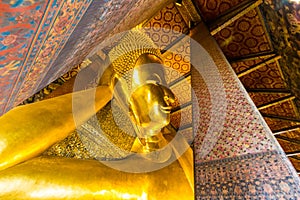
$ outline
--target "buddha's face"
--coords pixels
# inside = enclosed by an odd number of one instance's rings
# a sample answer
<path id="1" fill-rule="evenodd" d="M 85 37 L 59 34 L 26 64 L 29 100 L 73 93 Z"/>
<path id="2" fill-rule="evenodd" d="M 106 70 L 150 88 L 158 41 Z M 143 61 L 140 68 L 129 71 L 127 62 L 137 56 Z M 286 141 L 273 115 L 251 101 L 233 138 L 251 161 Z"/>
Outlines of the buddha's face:
<path id="1" fill-rule="evenodd" d="M 174 101 L 174 95 L 171 90 L 164 86 L 154 83 L 148 83 L 141 86 L 134 90 L 130 98 L 130 111 L 131 117 L 134 122 L 137 126 L 141 135 L 139 137 L 153 136 L 159 133 L 161 129 L 170 123 L 170 116 L 171 108 L 170 104 Z"/>
<path id="2" fill-rule="evenodd" d="M 170 122 L 171 103 L 174 102 L 174 95 L 170 89 L 165 86 L 166 84 L 165 78 L 164 67 L 161 60 L 154 56 L 150 54 L 143 54 L 137 61 L 132 73 L 132 91 L 128 100 L 130 111 L 131 117 L 133 121 L 138 129 L 138 136 L 143 138 L 156 135 L 160 132 L 162 128 L 169 124 Z"/>
<path id="3" fill-rule="evenodd" d="M 114 95 L 120 104 L 125 105 L 123 110 L 127 110 L 129 105 L 129 113 L 132 121 L 136 129 L 139 138 L 145 138 L 157 135 L 160 133 L 161 129 L 170 123 L 171 102 L 174 102 L 174 95 L 170 89 L 166 87 L 166 83 L 163 62 L 156 56 L 149 54 L 142 54 L 136 62 L 136 64 L 130 74 L 131 74 L 130 90 L 126 90 L 128 82 L 119 79 L 120 83 L 115 86 L 115 91 Z M 127 105 L 123 102 L 129 103 Z"/>

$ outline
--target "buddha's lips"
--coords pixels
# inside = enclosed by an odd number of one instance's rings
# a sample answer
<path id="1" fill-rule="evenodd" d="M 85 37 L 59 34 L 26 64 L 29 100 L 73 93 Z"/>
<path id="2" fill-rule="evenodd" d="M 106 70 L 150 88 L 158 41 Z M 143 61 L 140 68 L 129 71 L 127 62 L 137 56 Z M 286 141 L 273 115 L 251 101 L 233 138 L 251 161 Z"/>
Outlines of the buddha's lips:
<path id="1" fill-rule="evenodd" d="M 171 106 L 160 106 L 160 110 L 165 113 L 170 113 L 172 108 Z"/>

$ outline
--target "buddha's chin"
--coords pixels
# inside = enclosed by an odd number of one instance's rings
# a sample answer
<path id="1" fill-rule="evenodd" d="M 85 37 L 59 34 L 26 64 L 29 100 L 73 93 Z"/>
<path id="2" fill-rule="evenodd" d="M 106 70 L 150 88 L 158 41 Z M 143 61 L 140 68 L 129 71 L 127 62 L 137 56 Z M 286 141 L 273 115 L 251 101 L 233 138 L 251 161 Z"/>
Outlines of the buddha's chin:
<path id="1" fill-rule="evenodd" d="M 136 138 L 136 139 L 132 147 L 131 151 L 138 153 L 143 157 L 153 162 L 158 163 L 163 163 L 169 160 L 172 154 L 172 149 L 170 145 L 168 145 L 168 142 L 164 137 L 162 133 L 160 133 L 154 136 L 150 136 L 143 138 Z"/>

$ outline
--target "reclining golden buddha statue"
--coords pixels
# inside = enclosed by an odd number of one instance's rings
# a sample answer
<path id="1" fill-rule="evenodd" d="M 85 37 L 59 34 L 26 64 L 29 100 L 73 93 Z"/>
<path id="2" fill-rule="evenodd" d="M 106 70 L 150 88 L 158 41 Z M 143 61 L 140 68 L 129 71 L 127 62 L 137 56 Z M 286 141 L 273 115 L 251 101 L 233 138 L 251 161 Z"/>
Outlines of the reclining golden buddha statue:
<path id="1" fill-rule="evenodd" d="M 0 117 L 0 199 L 118 199 L 157 199 L 164 198 L 164 192 L 159 192 L 166 181 L 175 184 L 168 195 L 168 199 L 174 199 L 182 195 L 181 199 L 193 197 L 190 186 L 184 186 L 177 176 L 169 176 L 168 173 L 178 173 L 174 167 L 171 171 L 161 170 L 140 176 L 110 169 L 96 160 L 82 160 L 43 156 L 39 156 L 54 144 L 66 138 L 79 124 L 78 131 L 91 156 L 99 160 L 106 160 L 123 159 L 134 153 L 139 153 L 150 162 L 163 163 L 170 158 L 172 151 L 162 133 L 162 129 L 170 123 L 171 104 L 175 101 L 174 95 L 167 85 L 165 79 L 162 56 L 151 40 L 143 33 L 137 30 L 133 30 L 128 33 L 114 49 L 109 53 L 112 63 L 105 71 L 98 86 L 94 89 L 90 89 L 64 95 L 34 103 L 17 107 Z M 117 112 L 123 113 L 121 121 L 127 121 L 127 127 L 125 131 L 113 120 L 100 120 L 95 117 L 96 111 L 100 116 L 108 112 Z M 109 125 L 116 126 L 119 132 L 124 132 L 121 138 L 113 132 L 101 127 Z M 77 119 L 75 124 L 73 112 L 74 98 L 76 102 Z M 93 101 L 96 108 L 92 109 L 85 102 Z M 117 138 L 117 142 L 110 141 L 113 138 Z"/>
<path id="2" fill-rule="evenodd" d="M 102 159 L 108 159 L 121 158 L 128 155 L 129 152 L 137 152 L 141 153 L 153 161 L 160 162 L 166 161 L 169 157 L 171 152 L 170 147 L 163 148 L 167 143 L 162 134 L 161 129 L 168 125 L 170 121 L 171 104 L 175 101 L 174 95 L 167 85 L 165 78 L 163 63 L 160 52 L 149 38 L 143 33 L 139 31 L 131 31 L 119 42 L 121 43 L 111 50 L 109 55 L 112 63 L 105 71 L 99 84 L 113 87 L 113 101 L 98 112 L 98 118 L 106 116 L 109 111 L 118 115 L 125 113 L 122 117 L 100 119 L 100 126 L 97 126 L 98 121 L 97 117 L 89 120 L 87 124 L 82 125 L 79 131 L 82 139 L 85 143 L 96 142 L 97 145 L 87 145 L 95 158 Z M 102 140 L 95 141 L 93 133 L 88 139 L 87 137 L 92 132 L 98 132 L 109 137 L 104 129 L 114 123 L 116 127 L 114 131 L 122 134 L 115 147 L 109 144 L 115 139 L 111 138 L 111 142 L 102 137 Z M 106 142 L 109 147 L 110 153 L 104 151 L 105 147 L 103 146 Z M 117 124 L 115 121 L 121 118 L 122 122 Z M 93 126 L 94 131 L 88 130 L 92 128 L 89 125 Z M 129 143 L 133 143 L 129 149 Z M 134 137 L 136 141 L 132 142 Z M 113 137 L 117 136 L 116 132 Z"/>

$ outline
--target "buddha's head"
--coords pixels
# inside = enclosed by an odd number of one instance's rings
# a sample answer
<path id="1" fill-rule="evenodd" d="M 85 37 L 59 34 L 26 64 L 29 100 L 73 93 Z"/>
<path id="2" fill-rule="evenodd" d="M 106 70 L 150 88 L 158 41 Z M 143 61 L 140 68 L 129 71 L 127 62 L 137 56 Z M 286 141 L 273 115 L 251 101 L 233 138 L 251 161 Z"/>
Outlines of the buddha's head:
<path id="1" fill-rule="evenodd" d="M 115 58 L 112 64 L 116 79 L 118 83 L 115 85 L 114 94 L 115 99 L 122 105 L 124 111 L 129 113 L 129 116 L 136 131 L 138 137 L 143 145 L 147 146 L 146 151 L 150 151 L 163 147 L 158 143 L 163 139 L 161 130 L 170 123 L 171 105 L 175 100 L 174 94 L 172 92 L 167 86 L 165 78 L 165 72 L 162 57 L 159 50 L 155 46 L 151 40 L 144 34 L 138 31 L 134 31 L 129 33 L 127 37 L 122 41 L 120 42 L 119 46 L 112 50 L 111 57 Z"/>
<path id="2" fill-rule="evenodd" d="M 160 59 L 154 55 L 150 54 L 142 54 L 138 59 L 133 69 L 132 88 L 131 93 L 129 99 L 129 110 L 131 117 L 133 121 L 138 127 L 140 133 L 140 137 L 144 137 L 157 135 L 161 130 L 164 127 L 170 123 L 170 113 L 172 108 L 170 103 L 173 103 L 175 99 L 174 95 L 170 89 L 166 87 L 166 83 L 165 79 L 164 68 Z"/>

